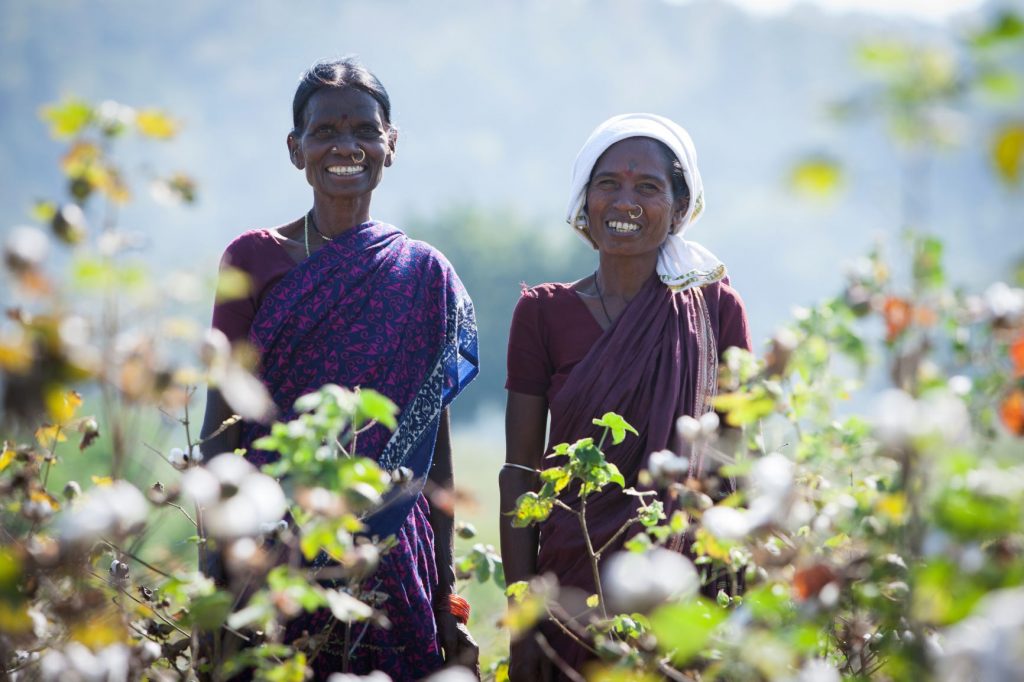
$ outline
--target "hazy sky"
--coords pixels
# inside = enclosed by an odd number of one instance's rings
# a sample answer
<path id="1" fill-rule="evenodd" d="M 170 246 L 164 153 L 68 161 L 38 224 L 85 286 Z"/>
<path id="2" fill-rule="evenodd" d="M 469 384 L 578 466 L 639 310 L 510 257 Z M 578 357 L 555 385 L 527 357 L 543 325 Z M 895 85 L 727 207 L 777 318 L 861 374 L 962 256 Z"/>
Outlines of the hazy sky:
<path id="1" fill-rule="evenodd" d="M 944 21 L 958 13 L 975 9 L 983 5 L 985 0 L 729 0 L 734 3 L 753 13 L 766 14 L 774 14 L 786 11 L 799 4 L 807 4 L 839 12 L 856 11 L 910 17 L 931 21 Z M 685 3 L 690 0 L 680 0 Z"/>

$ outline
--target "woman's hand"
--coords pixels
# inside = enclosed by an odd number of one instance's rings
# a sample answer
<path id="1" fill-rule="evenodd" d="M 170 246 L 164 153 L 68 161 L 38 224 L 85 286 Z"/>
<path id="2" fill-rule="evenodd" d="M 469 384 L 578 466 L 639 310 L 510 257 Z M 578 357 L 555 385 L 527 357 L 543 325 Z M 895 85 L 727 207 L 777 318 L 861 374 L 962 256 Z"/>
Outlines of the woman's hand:
<path id="1" fill-rule="evenodd" d="M 511 644 L 509 662 L 509 682 L 548 682 L 554 679 L 553 669 L 539 645 L 531 632 Z"/>
<path id="2" fill-rule="evenodd" d="M 465 624 L 458 621 L 451 612 L 440 611 L 435 614 L 436 619 L 439 643 L 443 651 L 446 665 L 458 665 L 469 668 L 479 679 L 480 675 L 479 664 L 479 648 Z"/>

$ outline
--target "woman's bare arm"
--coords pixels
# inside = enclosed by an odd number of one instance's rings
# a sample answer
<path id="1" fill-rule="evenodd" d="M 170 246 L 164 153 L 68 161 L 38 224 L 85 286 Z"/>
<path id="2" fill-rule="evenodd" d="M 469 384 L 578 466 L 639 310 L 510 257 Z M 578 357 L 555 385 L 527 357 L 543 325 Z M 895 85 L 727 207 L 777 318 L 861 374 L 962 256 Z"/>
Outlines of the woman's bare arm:
<path id="1" fill-rule="evenodd" d="M 546 433 L 547 413 L 547 401 L 545 397 L 525 394 L 509 391 L 506 412 L 506 463 L 518 465 L 503 467 L 499 473 L 500 511 L 499 523 L 502 555 L 506 579 L 509 584 L 523 580 L 528 580 L 535 574 L 538 546 L 538 532 L 536 527 L 514 528 L 509 513 L 514 509 L 516 500 L 524 493 L 538 490 L 538 475 L 520 468 L 540 469 L 543 457 Z"/>

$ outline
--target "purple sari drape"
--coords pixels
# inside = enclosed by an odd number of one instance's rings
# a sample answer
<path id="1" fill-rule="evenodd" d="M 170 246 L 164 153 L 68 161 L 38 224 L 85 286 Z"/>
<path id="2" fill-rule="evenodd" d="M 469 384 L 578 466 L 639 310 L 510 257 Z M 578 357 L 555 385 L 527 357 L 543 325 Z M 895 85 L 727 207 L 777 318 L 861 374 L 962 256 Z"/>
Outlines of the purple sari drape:
<path id="1" fill-rule="evenodd" d="M 628 435 L 621 445 L 604 444 L 607 459 L 617 465 L 630 487 L 635 485 L 650 452 L 667 448 L 680 451 L 674 425 L 681 415 L 701 415 L 709 409 L 717 380 L 717 350 L 703 291 L 696 287 L 683 292 L 673 292 L 653 276 L 610 329 L 606 331 L 572 372 L 551 405 L 550 443 L 571 442 L 589 436 L 599 440 L 602 431 L 591 422 L 610 410 L 621 415 L 639 431 L 639 437 Z M 591 568 L 579 523 L 571 513 L 556 507 L 540 529 L 538 573 L 554 572 L 562 585 L 577 587 L 588 595 L 595 592 Z M 587 523 L 594 548 L 601 547 L 634 514 L 638 506 L 636 498 L 623 495 L 619 486 L 611 485 L 587 498 Z M 587 656 L 555 627 L 545 630 L 557 650 L 571 664 L 581 663 Z M 578 511 L 578 495 L 571 493 L 561 499 Z M 632 533 L 625 533 L 605 555 L 617 550 Z"/>
<path id="2" fill-rule="evenodd" d="M 261 354 L 260 375 L 286 420 L 294 418 L 295 399 L 328 383 L 373 389 L 389 397 L 399 407 L 398 426 L 393 433 L 378 424 L 359 436 L 359 454 L 376 460 L 386 470 L 409 467 L 420 485 L 389 497 L 385 506 L 366 521 L 371 534 L 396 537 L 397 546 L 385 554 L 368 587 L 390 595 L 383 608 L 392 624 L 391 630 L 371 628 L 359 637 L 351 670 L 383 669 L 396 679 L 416 679 L 440 665 L 431 599 L 437 579 L 427 505 L 420 488 L 430 469 L 442 411 L 478 373 L 477 337 L 472 303 L 450 264 L 428 244 L 411 239 L 394 226 L 372 221 L 349 230 L 300 263 L 267 293 L 251 325 L 250 340 Z M 336 668 L 344 654 L 342 643 L 333 639 L 313 664 L 319 674 Z M 329 613 L 321 612 L 289 625 L 290 637 L 327 627 Z M 242 444 L 245 448 L 268 431 L 265 426 L 245 424 Z M 247 457 L 257 465 L 267 462 L 272 454 L 251 449 Z M 334 630 L 342 638 L 344 628 Z"/>

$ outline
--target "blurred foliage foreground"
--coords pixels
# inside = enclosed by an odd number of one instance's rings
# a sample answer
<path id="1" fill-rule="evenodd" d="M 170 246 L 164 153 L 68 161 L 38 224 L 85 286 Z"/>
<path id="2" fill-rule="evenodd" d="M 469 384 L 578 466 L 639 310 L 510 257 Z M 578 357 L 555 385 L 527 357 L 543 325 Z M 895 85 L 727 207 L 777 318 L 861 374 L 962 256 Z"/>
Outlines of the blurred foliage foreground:
<path id="1" fill-rule="evenodd" d="M 997 281 L 978 294 L 951 288 L 942 267 L 942 243 L 913 234 L 905 240 L 910 264 L 903 277 L 879 248 L 855 264 L 840 295 L 804 310 L 771 340 L 763 357 L 730 350 L 722 367 L 715 413 L 678 422 L 681 439 L 715 465 L 711 474 L 694 480 L 685 453 L 653 452 L 637 486 L 622 491 L 641 500 L 624 552 L 604 558 L 601 546 L 589 550 L 599 592 L 574 596 L 548 577 L 506 588 L 512 604 L 503 622 L 513 637 L 535 637 L 538 619 L 553 619 L 595 655 L 590 668 L 562 671 L 573 680 L 655 680 L 1020 679 L 1024 658 L 1024 501 L 1024 289 Z M 262 445 L 281 456 L 260 472 L 232 452 L 203 461 L 190 414 L 195 385 L 216 384 L 242 419 L 269 418 L 273 405 L 251 372 L 252 354 L 165 312 L 191 289 L 182 282 L 155 282 L 129 258 L 133 235 L 117 228 L 117 209 L 132 197 L 128 173 L 114 162 L 113 148 L 137 133 L 146 144 L 174 137 L 178 124 L 161 112 L 71 100 L 43 111 L 54 135 L 70 140 L 62 165 L 68 181 L 69 203 L 38 203 L 33 217 L 50 228 L 15 227 L 4 243 L 4 264 L 17 301 L 0 326 L 3 415 L 0 457 L 0 660 L 5 678 L 50 680 L 223 679 L 249 668 L 258 679 L 302 681 L 327 638 L 323 631 L 283 643 L 283 625 L 302 611 L 329 608 L 352 642 L 369 623 L 386 626 L 377 607 L 384 596 L 364 587 L 389 541 L 360 536 L 361 519 L 402 476 L 358 455 L 358 434 L 370 423 L 394 424 L 394 406 L 378 394 L 329 385 L 299 400 L 297 420 L 277 424 Z M 587 494 L 626 482 L 592 439 L 556 445 L 541 489 L 518 500 L 515 524 L 542 523 L 566 489 L 581 488 L 582 505 L 574 511 L 585 534 Z M 175 556 L 145 554 L 141 549 L 169 515 L 189 524 L 197 554 L 222 551 L 228 580 L 221 587 Z M 499 557 L 480 543 L 456 559 L 461 579 L 505 585 Z M 55 488 L 50 473 L 94 449 L 102 449 L 109 474 Z M 176 448 L 152 449 L 139 434 L 139 416 L 158 412 L 177 429 Z M 146 174 L 155 198 L 189 203 L 197 190 L 188 176 Z M 613 442 L 631 437 L 632 427 L 612 412 L 595 416 Z M 199 634 L 230 631 L 208 658 Z M 219 295 L 240 295 L 246 284 L 228 276 Z M 499 660 L 485 674 L 504 680 L 508 666 Z M 332 559 L 320 570 L 307 567 L 316 557 Z M 722 589 L 706 595 L 710 575 Z M 666 548 L 692 545 L 687 555 Z"/>

